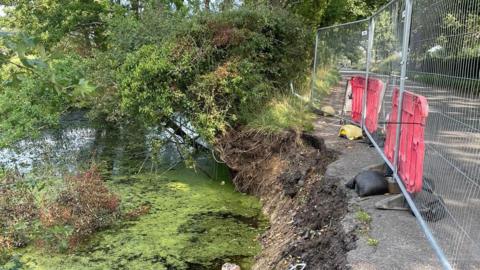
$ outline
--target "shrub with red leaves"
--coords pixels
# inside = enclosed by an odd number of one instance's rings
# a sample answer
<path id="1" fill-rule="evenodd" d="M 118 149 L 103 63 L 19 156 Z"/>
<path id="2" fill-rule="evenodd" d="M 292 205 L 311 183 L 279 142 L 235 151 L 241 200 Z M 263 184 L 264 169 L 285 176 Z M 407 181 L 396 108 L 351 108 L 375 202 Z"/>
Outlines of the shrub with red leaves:
<path id="1" fill-rule="evenodd" d="M 29 243 L 29 233 L 28 226 L 31 225 L 37 216 L 37 209 L 33 193 L 27 184 L 22 181 L 21 177 L 12 173 L 6 173 L 0 180 L 0 249 L 10 249 L 14 247 L 22 247 Z"/>
<path id="2" fill-rule="evenodd" d="M 72 249 L 93 233 L 101 229 L 112 225 L 120 216 L 119 212 L 120 198 L 109 190 L 96 167 L 92 166 L 89 170 L 79 175 L 72 177 L 64 178 L 65 186 L 52 202 L 44 202 L 40 212 L 40 221 L 46 230 L 41 243 L 57 247 L 61 249 Z"/>

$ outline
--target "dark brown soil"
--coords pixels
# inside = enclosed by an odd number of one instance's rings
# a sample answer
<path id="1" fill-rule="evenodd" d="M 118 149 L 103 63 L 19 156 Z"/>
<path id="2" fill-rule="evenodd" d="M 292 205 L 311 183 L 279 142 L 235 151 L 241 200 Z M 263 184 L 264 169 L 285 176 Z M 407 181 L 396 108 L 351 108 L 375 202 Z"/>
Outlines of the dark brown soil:
<path id="1" fill-rule="evenodd" d="M 222 158 L 233 171 L 235 185 L 239 191 L 259 196 L 263 203 L 265 214 L 269 215 L 271 227 L 261 238 L 263 249 L 252 269 L 285 269 L 298 263 L 305 263 L 308 269 L 347 269 L 346 253 L 354 247 L 355 236 L 344 233 L 341 221 L 347 210 L 346 195 L 340 181 L 324 177 L 327 166 L 335 160 L 336 153 L 326 148 L 323 139 L 307 134 L 302 134 L 292 131 L 277 135 L 269 135 L 244 130 L 236 131 L 227 134 L 218 141 L 217 146 Z"/>

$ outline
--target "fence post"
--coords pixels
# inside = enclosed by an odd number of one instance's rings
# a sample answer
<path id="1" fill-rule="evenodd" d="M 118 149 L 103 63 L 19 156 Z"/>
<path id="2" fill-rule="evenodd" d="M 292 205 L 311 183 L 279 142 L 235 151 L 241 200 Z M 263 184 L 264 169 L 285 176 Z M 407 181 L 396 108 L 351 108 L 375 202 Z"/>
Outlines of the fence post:
<path id="1" fill-rule="evenodd" d="M 317 68 L 317 56 L 319 37 L 319 31 L 317 28 L 316 33 L 315 43 L 314 60 L 313 68 L 311 80 L 311 90 L 309 100 L 310 104 L 313 104 L 314 93 L 315 89 L 316 78 Z"/>
<path id="2" fill-rule="evenodd" d="M 367 50 L 366 68 L 365 83 L 365 91 L 363 92 L 362 103 L 362 114 L 361 127 L 366 131 L 364 132 L 368 132 L 365 128 L 366 115 L 367 97 L 368 81 L 369 77 L 370 61 L 371 63 L 372 52 L 374 39 L 375 19 L 374 17 L 371 17 L 369 21 L 368 35 Z"/>
<path id="3" fill-rule="evenodd" d="M 403 103 L 403 98 L 405 90 L 405 86 L 407 67 L 408 56 L 411 25 L 412 4 L 410 0 L 406 0 L 406 8 L 404 12 L 405 17 L 403 34 L 402 49 L 401 71 L 400 80 L 400 87 L 398 101 L 397 120 L 395 141 L 393 169 L 395 174 L 399 173 L 398 172 L 398 166 L 399 152 L 401 131 L 401 127 Z"/>
<path id="4" fill-rule="evenodd" d="M 413 3 L 416 0 L 405 0 L 406 4 L 404 27 L 403 33 L 402 50 L 401 75 L 400 82 L 400 87 L 398 105 L 396 133 L 395 141 L 394 160 L 393 166 L 394 176 L 398 181 L 403 194 L 405 195 L 405 198 L 410 206 L 412 211 L 417 218 L 420 226 L 424 232 L 433 249 L 440 261 L 443 268 L 447 270 L 451 270 L 452 267 L 445 255 L 443 251 L 439 246 L 436 240 L 415 204 L 411 196 L 405 188 L 398 173 L 398 164 L 400 140 L 401 133 L 402 111 L 403 98 L 405 90 L 405 85 L 407 77 L 407 64 L 408 58 L 411 27 Z"/>

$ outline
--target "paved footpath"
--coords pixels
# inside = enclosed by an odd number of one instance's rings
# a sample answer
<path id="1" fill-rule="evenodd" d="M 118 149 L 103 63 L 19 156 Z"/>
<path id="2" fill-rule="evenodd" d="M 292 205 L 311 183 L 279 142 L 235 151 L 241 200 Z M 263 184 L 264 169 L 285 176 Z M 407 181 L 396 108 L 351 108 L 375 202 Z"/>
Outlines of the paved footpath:
<path id="1" fill-rule="evenodd" d="M 434 254 L 415 219 L 408 211 L 393 211 L 377 210 L 374 206 L 375 202 L 387 196 L 374 196 L 361 199 L 352 191 L 348 191 L 349 201 L 349 212 L 343 221 L 346 232 L 354 230 L 359 223 L 356 218 L 356 212 L 360 209 L 367 211 L 372 218 L 370 236 L 378 240 L 378 247 L 368 246 L 366 235 L 358 234 L 357 248 L 349 252 L 348 260 L 352 269 L 365 270 L 393 270 L 397 269 L 420 270 L 441 269 Z M 327 147 L 337 150 L 340 154 L 339 159 L 328 167 L 326 174 L 338 178 L 343 184 L 355 176 L 364 167 L 380 163 L 381 159 L 375 151 L 366 144 L 359 141 L 348 141 L 337 136 L 340 125 L 338 119 L 321 117 L 315 122 L 315 134 L 325 139 Z"/>

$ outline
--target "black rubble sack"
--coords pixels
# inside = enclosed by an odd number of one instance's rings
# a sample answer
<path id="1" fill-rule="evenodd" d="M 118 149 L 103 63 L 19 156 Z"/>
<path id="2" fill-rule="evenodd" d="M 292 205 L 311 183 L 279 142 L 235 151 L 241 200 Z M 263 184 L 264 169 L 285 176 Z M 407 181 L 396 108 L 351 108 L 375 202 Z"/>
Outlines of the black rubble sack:
<path id="1" fill-rule="evenodd" d="M 384 194 L 388 192 L 388 184 L 384 177 L 383 173 L 376 171 L 364 171 L 361 172 L 346 184 L 346 188 L 354 189 L 360 197 L 376 195 L 380 195 Z"/>

